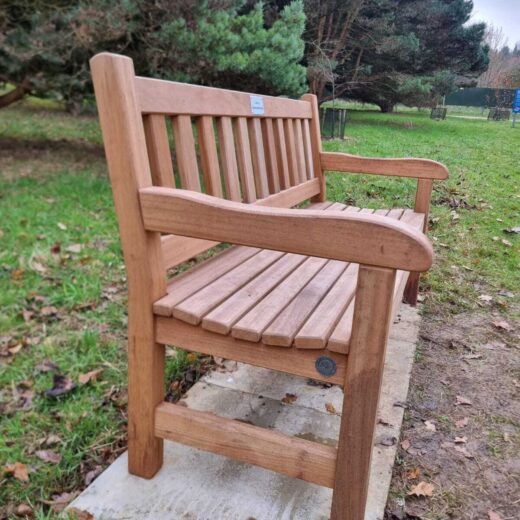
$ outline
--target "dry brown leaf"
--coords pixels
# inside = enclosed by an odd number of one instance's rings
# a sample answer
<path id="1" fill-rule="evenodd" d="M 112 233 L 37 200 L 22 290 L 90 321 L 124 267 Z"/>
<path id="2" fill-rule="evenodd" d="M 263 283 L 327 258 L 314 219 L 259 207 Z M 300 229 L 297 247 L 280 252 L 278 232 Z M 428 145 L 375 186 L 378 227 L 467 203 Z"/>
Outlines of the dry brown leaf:
<path id="1" fill-rule="evenodd" d="M 468 417 L 463 417 L 465 418 L 460 419 L 455 422 L 456 427 L 459 428 L 463 428 L 468 425 L 469 419 Z"/>
<path id="2" fill-rule="evenodd" d="M 91 381 L 95 381 L 100 374 L 102 373 L 103 369 L 104 368 L 99 368 L 80 375 L 78 379 L 81 384 L 86 384 L 90 382 Z"/>
<path id="3" fill-rule="evenodd" d="M 67 226 L 64 224 L 60 222 L 58 222 L 57 225 L 59 229 L 64 231 L 65 230 L 67 229 Z"/>
<path id="4" fill-rule="evenodd" d="M 406 451 L 411 447 L 411 444 L 409 440 L 408 439 L 404 439 L 400 444 L 402 449 Z"/>
<path id="5" fill-rule="evenodd" d="M 434 422 L 429 420 L 426 420 L 424 423 L 427 430 L 430 431 L 435 432 L 436 430 L 436 426 Z"/>
<path id="6" fill-rule="evenodd" d="M 333 404 L 331 403 L 327 403 L 326 402 L 325 407 L 327 411 L 328 412 L 334 414 L 336 413 L 336 410 Z"/>
<path id="7" fill-rule="evenodd" d="M 505 239 L 503 239 L 502 238 L 501 243 L 507 247 L 512 247 L 513 244 L 509 241 Z"/>
<path id="8" fill-rule="evenodd" d="M 48 397 L 57 397 L 66 394 L 75 389 L 76 385 L 71 379 L 64 375 L 55 373 L 53 379 L 53 385 L 52 389 L 46 391 L 45 394 Z"/>
<path id="9" fill-rule="evenodd" d="M 496 328 L 504 330 L 509 332 L 513 330 L 513 327 L 506 321 L 502 319 L 497 319 L 492 322 L 492 323 Z"/>
<path id="10" fill-rule="evenodd" d="M 61 460 L 62 459 L 61 455 L 57 453 L 50 450 L 39 450 L 35 452 L 36 456 L 45 462 L 56 464 L 58 464 Z"/>
<path id="11" fill-rule="evenodd" d="M 280 401 L 284 404 L 291 404 L 297 400 L 297 395 L 289 393 L 286 393 L 284 397 Z"/>
<path id="12" fill-rule="evenodd" d="M 23 482 L 29 482 L 29 477 L 28 470 L 25 464 L 18 462 L 14 462 L 16 463 L 7 465 L 4 469 L 4 473 L 8 475 L 12 475 L 16 479 Z"/>
<path id="13" fill-rule="evenodd" d="M 29 518 L 34 518 L 34 513 L 32 507 L 27 504 L 23 503 L 18 505 L 15 511 L 16 516 L 20 517 Z"/>
<path id="14" fill-rule="evenodd" d="M 72 519 L 77 520 L 92 520 L 95 518 L 94 517 L 90 512 L 72 507 L 67 510 Z"/>
<path id="15" fill-rule="evenodd" d="M 414 495 L 420 497 L 422 496 L 427 497 L 431 497 L 435 488 L 433 484 L 425 482 L 426 481 L 421 481 L 416 485 L 412 487 L 408 495 Z"/>
<path id="16" fill-rule="evenodd" d="M 491 510 L 488 510 L 487 515 L 488 513 L 489 520 L 502 520 L 502 517 L 497 513 Z"/>
<path id="17" fill-rule="evenodd" d="M 76 254 L 80 253 L 82 249 L 82 245 L 80 244 L 72 244 L 65 249 L 67 252 Z"/>
<path id="18" fill-rule="evenodd" d="M 478 298 L 480 301 L 487 302 L 491 302 L 493 300 L 492 296 L 484 294 L 483 294 L 478 297 Z"/>
<path id="19" fill-rule="evenodd" d="M 16 269 L 14 269 L 11 273 L 11 277 L 13 281 L 17 281 L 21 280 L 24 276 L 25 271 L 23 270 L 25 269 L 18 268 Z"/>
<path id="20" fill-rule="evenodd" d="M 456 436 L 454 442 L 457 444 L 466 444 L 467 442 L 467 438 L 466 436 L 460 437 Z"/>
<path id="21" fill-rule="evenodd" d="M 457 395 L 455 404 L 458 405 L 466 405 L 471 406 L 472 404 L 472 402 L 467 398 L 463 396 Z"/>
<path id="22" fill-rule="evenodd" d="M 53 511 L 58 513 L 64 510 L 67 505 L 79 494 L 79 490 L 74 492 L 70 493 L 65 492 L 58 495 L 57 494 L 52 496 L 52 500 L 42 500 L 43 503 L 50 506 Z"/>
<path id="23" fill-rule="evenodd" d="M 413 469 L 408 471 L 406 475 L 407 479 L 411 480 L 419 477 L 421 473 L 420 468 L 415 468 Z"/>
<path id="24" fill-rule="evenodd" d="M 457 451 L 463 454 L 465 457 L 471 459 L 475 457 L 470 453 L 468 452 L 466 447 L 465 446 L 461 446 L 457 445 L 453 448 Z"/>
<path id="25" fill-rule="evenodd" d="M 23 310 L 22 311 L 22 316 L 25 323 L 26 321 L 26 323 L 31 320 L 31 319 L 34 314 L 32 311 L 25 309 Z"/>
<path id="26" fill-rule="evenodd" d="M 31 266 L 33 270 L 41 274 L 43 274 L 47 272 L 47 267 L 42 264 L 38 262 L 35 261 L 31 263 Z"/>

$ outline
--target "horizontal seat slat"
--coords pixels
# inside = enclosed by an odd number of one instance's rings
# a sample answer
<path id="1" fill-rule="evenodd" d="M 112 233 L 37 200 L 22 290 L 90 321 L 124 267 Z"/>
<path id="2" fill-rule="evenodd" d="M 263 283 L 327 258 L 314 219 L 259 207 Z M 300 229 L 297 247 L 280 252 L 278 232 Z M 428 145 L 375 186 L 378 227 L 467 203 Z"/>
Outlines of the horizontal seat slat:
<path id="1" fill-rule="evenodd" d="M 245 340 L 273 348 L 294 346 L 299 349 L 323 349 L 340 354 L 348 353 L 351 332 L 357 282 L 358 265 L 301 255 L 238 246 L 232 248 L 172 280 L 168 288 L 169 294 L 157 302 L 154 307 L 156 314 L 170 316 L 220 335 L 230 334 L 237 340 Z M 307 207 L 317 210 L 374 213 L 403 221 L 419 229 L 423 227 L 424 215 L 401 209 L 364 209 L 327 201 L 320 203 L 312 203 Z M 408 274 L 403 271 L 397 271 L 393 305 L 397 308 Z M 282 191 L 263 200 L 284 196 Z"/>
<path id="2" fill-rule="evenodd" d="M 192 324 L 198 324 L 204 315 L 251 280 L 255 278 L 264 270 L 285 254 L 278 251 L 263 250 L 257 254 L 237 266 L 196 292 L 191 296 L 174 306 L 173 311 L 173 316 L 177 318 Z"/>
<path id="3" fill-rule="evenodd" d="M 182 114 L 194 116 L 201 115 L 239 117 L 251 117 L 290 118 L 302 118 L 309 119 L 313 116 L 310 102 L 269 96 L 255 96 L 263 98 L 264 114 L 253 114 L 251 94 L 241 92 L 140 77 L 135 77 L 135 86 L 139 108 L 143 114 L 154 113 L 169 115 L 178 115 Z"/>

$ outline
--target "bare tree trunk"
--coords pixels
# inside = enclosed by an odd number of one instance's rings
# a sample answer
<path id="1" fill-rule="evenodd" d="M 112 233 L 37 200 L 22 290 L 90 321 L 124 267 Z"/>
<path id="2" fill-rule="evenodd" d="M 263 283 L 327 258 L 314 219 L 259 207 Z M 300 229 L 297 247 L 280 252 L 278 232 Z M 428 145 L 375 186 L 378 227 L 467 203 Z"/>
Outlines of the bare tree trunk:
<path id="1" fill-rule="evenodd" d="M 12 90 L 5 94 L 0 97 L 0 109 L 5 107 L 21 99 L 29 92 L 31 87 L 31 81 L 26 77 L 23 81 Z"/>

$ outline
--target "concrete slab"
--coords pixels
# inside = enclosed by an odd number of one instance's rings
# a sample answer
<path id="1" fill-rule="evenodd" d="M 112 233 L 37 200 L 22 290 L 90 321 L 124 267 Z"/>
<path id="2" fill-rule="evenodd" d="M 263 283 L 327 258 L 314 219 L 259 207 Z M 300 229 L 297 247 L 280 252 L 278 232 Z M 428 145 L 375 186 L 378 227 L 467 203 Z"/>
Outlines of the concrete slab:
<path id="1" fill-rule="evenodd" d="M 127 453 L 119 458 L 82 493 L 70 506 L 90 513 L 99 520 L 326 520 L 329 516 L 332 492 L 327 489 L 246 464 L 170 442 L 165 442 L 165 464 L 154 479 L 148 481 L 127 474 Z M 190 389 L 184 401 L 189 408 L 212 411 L 222 416 L 244 420 L 263 427 L 273 428 L 284 433 L 336 446 L 340 415 L 327 412 L 326 403 L 332 404 L 336 410 L 341 411 L 342 391 L 337 387 L 326 388 L 309 384 L 307 379 L 228 361 L 225 370 L 210 373 Z M 398 404 L 406 399 L 418 332 L 419 316 L 415 309 L 403 305 L 392 329 L 388 349 L 371 470 L 368 504 L 365 520 L 379 520 L 383 517 L 404 409 Z M 295 394 L 298 399 L 292 404 L 283 404 L 282 399 L 288 393 Z"/>

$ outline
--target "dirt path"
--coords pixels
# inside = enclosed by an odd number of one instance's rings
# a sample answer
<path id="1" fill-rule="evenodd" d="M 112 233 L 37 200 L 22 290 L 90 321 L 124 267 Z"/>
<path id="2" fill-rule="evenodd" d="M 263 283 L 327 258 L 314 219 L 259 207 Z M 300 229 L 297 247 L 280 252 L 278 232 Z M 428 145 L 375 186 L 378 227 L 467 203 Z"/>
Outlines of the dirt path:
<path id="1" fill-rule="evenodd" d="M 505 322 L 491 313 L 480 312 L 456 315 L 445 321 L 427 315 L 423 322 L 417 360 L 413 372 L 405 417 L 386 515 L 387 520 L 419 519 L 518 520 L 520 516 L 520 401 L 518 397 L 520 386 L 519 327 L 514 328 L 512 322 Z"/>

